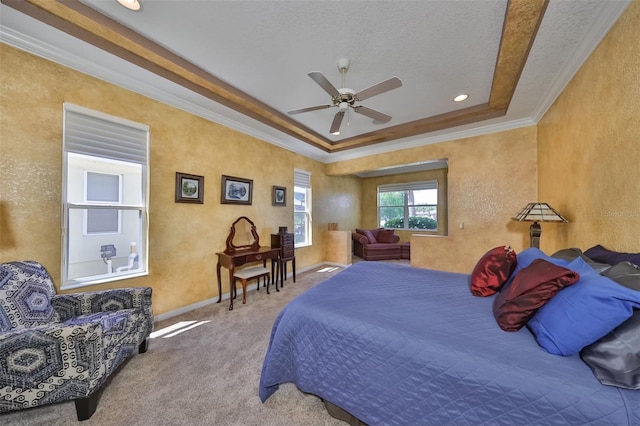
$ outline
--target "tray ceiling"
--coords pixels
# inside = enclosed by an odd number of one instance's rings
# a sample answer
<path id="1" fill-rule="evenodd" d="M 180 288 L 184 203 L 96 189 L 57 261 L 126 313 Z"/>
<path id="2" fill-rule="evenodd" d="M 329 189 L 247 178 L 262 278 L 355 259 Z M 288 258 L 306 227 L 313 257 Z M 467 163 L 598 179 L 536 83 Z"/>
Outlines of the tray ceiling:
<path id="1" fill-rule="evenodd" d="M 113 0 L 2 0 L 2 41 L 291 150 L 326 163 L 534 124 L 538 121 L 630 2 L 626 1 L 572 0 L 400 1 L 208 1 L 140 0 L 143 8 L 137 12 L 128 11 Z M 291 116 L 286 111 L 331 103 L 330 96 L 306 74 L 319 71 L 337 88 L 343 87 L 337 64 L 342 57 L 350 60 L 345 85 L 357 92 L 395 75 L 402 80 L 403 86 L 367 99 L 361 104 L 393 117 L 388 123 L 378 123 L 361 114 L 346 113 L 339 137 L 328 133 L 336 107 Z M 453 97 L 463 92 L 469 95 L 467 102 L 455 103 Z"/>

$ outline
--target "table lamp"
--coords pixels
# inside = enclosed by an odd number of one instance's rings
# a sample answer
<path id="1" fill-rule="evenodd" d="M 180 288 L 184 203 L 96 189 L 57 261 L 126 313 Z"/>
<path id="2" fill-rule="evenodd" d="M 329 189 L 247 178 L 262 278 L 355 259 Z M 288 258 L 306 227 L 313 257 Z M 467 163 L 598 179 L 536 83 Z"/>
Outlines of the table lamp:
<path id="1" fill-rule="evenodd" d="M 541 232 L 541 225 L 537 222 L 570 222 L 554 209 L 546 203 L 529 203 L 516 214 L 512 219 L 518 221 L 532 221 L 533 223 L 530 227 L 530 246 L 533 247 L 539 248 L 539 243 Z"/>

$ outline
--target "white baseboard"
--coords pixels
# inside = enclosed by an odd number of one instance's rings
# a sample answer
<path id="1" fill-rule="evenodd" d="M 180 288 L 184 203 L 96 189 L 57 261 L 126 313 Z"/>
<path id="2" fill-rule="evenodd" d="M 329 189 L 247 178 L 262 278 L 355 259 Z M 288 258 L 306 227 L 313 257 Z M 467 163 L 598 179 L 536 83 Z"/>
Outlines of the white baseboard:
<path id="1" fill-rule="evenodd" d="M 217 297 L 214 297 L 197 302 L 193 304 L 182 307 L 178 309 L 154 316 L 154 322 L 162 321 L 206 306 L 212 304 L 217 303 Z M 321 263 L 315 264 L 296 271 L 298 273 L 303 273 L 326 265 L 342 267 L 345 268 L 352 265 L 347 265 L 330 262 L 323 262 Z M 222 301 L 229 299 L 229 293 L 224 293 L 222 296 Z M 293 277 L 293 273 L 291 272 L 287 274 L 286 279 Z M 256 291 L 253 285 L 247 291 Z M 238 295 L 242 295 L 242 289 L 238 289 Z"/>

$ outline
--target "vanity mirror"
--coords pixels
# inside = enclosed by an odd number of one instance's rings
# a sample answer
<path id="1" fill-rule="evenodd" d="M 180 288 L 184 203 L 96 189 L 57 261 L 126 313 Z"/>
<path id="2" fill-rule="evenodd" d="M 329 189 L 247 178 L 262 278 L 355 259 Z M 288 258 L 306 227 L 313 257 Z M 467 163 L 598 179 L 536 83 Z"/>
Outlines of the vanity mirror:
<path id="1" fill-rule="evenodd" d="M 237 219 L 231 226 L 228 238 L 227 236 L 225 253 L 229 254 L 244 250 L 258 250 L 260 246 L 259 243 L 259 237 L 254 224 L 251 220 L 244 216 Z"/>

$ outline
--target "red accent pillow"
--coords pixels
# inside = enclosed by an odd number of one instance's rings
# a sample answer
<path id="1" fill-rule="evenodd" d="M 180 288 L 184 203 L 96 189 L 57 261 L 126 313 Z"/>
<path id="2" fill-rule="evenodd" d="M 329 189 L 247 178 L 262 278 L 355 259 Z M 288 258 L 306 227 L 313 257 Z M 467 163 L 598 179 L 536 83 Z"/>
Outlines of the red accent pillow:
<path id="1" fill-rule="evenodd" d="M 382 243 L 394 243 L 395 241 L 394 234 L 394 230 L 385 230 L 383 229 L 378 232 L 377 238 L 377 242 Z"/>
<path id="2" fill-rule="evenodd" d="M 370 231 L 372 230 L 360 229 L 356 229 L 357 234 L 358 233 L 366 236 L 370 244 L 374 244 L 378 242 L 377 241 L 375 235 Z"/>
<path id="3" fill-rule="evenodd" d="M 555 265 L 543 259 L 536 259 L 527 267 L 519 271 L 510 285 L 494 299 L 493 312 L 499 326 L 505 331 L 518 331 L 533 317 L 537 310 L 545 304 L 561 290 L 577 282 L 580 277 L 578 273 L 563 267 Z"/>
<path id="4" fill-rule="evenodd" d="M 478 261 L 473 270 L 470 279 L 470 288 L 471 292 L 474 296 L 485 297 L 495 294 L 507 281 L 516 267 L 517 262 L 516 253 L 509 245 L 494 248 L 490 250 Z"/>
<path id="5" fill-rule="evenodd" d="M 365 230 L 363 231 L 364 235 L 368 238 L 370 244 L 374 244 L 377 243 L 376 237 L 373 234 L 370 230 Z"/>

